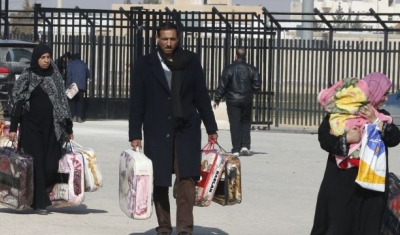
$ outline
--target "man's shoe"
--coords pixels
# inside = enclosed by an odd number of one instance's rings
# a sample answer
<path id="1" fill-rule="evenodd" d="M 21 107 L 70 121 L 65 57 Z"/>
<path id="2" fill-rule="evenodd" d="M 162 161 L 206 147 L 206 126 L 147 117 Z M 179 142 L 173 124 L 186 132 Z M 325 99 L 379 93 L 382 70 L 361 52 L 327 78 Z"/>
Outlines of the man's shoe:
<path id="1" fill-rule="evenodd" d="M 235 152 L 231 154 L 234 156 L 238 156 L 237 157 L 239 156 L 239 152 Z"/>
<path id="2" fill-rule="evenodd" d="M 240 152 L 241 152 L 241 155 L 246 156 L 250 156 L 250 151 L 245 147 L 243 147 Z"/>
<path id="3" fill-rule="evenodd" d="M 48 211 L 45 209 L 34 209 L 35 213 L 39 215 L 48 215 Z"/>
<path id="4" fill-rule="evenodd" d="M 75 115 L 73 118 L 72 116 L 72 121 L 75 122 L 77 122 L 77 117 Z"/>
<path id="5" fill-rule="evenodd" d="M 83 120 L 79 117 L 77 117 L 77 122 L 79 123 L 83 123 Z"/>

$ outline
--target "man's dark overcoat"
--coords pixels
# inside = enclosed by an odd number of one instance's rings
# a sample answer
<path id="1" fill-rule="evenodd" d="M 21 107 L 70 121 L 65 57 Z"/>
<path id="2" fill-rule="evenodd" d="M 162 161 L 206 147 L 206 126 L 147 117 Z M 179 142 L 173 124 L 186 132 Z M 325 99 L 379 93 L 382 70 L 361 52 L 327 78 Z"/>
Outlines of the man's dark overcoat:
<path id="1" fill-rule="evenodd" d="M 133 69 L 133 77 L 131 78 L 130 97 L 129 136 L 129 140 L 138 139 L 142 139 L 142 126 L 143 128 L 143 146 L 145 155 L 151 159 L 153 163 L 154 177 L 154 185 L 161 186 L 171 186 L 173 167 L 174 139 L 178 162 L 179 173 L 180 177 L 193 177 L 198 178 L 200 174 L 201 152 L 201 120 L 204 123 L 207 133 L 216 132 L 217 126 L 211 104 L 211 102 L 199 58 L 195 56 L 185 70 L 185 73 L 180 93 L 183 113 L 186 123 L 183 129 L 178 131 L 174 131 L 174 122 L 171 92 L 157 52 L 156 51 L 138 59 L 135 63 Z"/>

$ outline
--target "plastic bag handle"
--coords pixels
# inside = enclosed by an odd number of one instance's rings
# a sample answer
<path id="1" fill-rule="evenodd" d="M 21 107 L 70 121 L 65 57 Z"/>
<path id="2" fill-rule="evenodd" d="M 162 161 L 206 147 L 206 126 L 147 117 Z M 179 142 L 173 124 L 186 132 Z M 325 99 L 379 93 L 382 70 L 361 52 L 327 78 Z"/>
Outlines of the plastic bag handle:
<path id="1" fill-rule="evenodd" d="M 68 149 L 67 147 L 68 143 L 71 147 L 71 153 L 74 153 L 75 152 L 73 147 L 72 140 L 68 140 L 70 141 L 66 141 L 65 146 L 66 153 Z"/>
<path id="2" fill-rule="evenodd" d="M 214 148 L 215 142 L 213 141 L 214 140 L 210 141 L 200 150 L 205 151 L 210 151 L 215 150 L 215 146 Z"/>
<path id="3" fill-rule="evenodd" d="M 222 146 L 217 142 L 214 143 L 221 149 L 219 150 L 226 153 L 226 150 L 222 148 Z"/>
<path id="4" fill-rule="evenodd" d="M 78 147 L 82 148 L 82 146 L 76 142 L 72 140 L 70 140 L 71 146 L 74 145 Z"/>
<path id="5" fill-rule="evenodd" d="M 13 141 L 9 140 L 4 147 L 8 147 L 13 148 L 14 152 L 24 152 L 22 151 L 18 151 L 18 149 L 16 145 L 15 141 Z M 2 153 L 5 154 L 5 150 L 4 148 L 0 148 Z M 12 152 L 10 151 L 8 155 L 8 157 L 11 157 Z M 7 146 L 9 145 L 10 142 L 11 144 L 11 146 Z"/>

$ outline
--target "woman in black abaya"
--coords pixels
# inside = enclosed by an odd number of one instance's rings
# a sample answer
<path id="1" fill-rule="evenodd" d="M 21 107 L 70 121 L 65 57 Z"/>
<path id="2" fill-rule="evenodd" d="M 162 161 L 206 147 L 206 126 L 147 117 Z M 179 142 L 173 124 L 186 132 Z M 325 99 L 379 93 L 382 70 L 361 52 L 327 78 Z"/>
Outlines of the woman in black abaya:
<path id="1" fill-rule="evenodd" d="M 358 167 L 351 167 L 347 169 L 341 169 L 337 165 L 334 155 L 348 156 L 349 148 L 349 144 L 353 143 L 357 143 L 361 141 L 361 130 L 357 128 L 349 129 L 346 133 L 341 136 L 335 136 L 330 132 L 329 113 L 324 119 L 318 129 L 318 138 L 321 148 L 329 153 L 325 172 L 318 195 L 313 225 L 311 235 L 380 235 L 381 222 L 387 199 L 387 179 L 386 182 L 386 192 L 375 191 L 363 188 L 355 182 L 358 172 Z M 375 114 L 372 107 L 376 109 L 381 113 L 390 116 L 388 112 L 380 108 L 383 103 L 387 101 L 387 95 L 390 90 L 392 83 L 384 74 L 378 73 L 372 73 L 362 79 L 368 84 L 370 95 L 370 104 L 366 106 L 360 111 L 360 115 L 368 120 L 372 123 L 376 122 L 386 149 L 386 157 L 388 163 L 388 148 L 396 146 L 400 143 L 400 129 L 393 123 L 389 123 L 385 121 L 380 121 Z"/>
<path id="2" fill-rule="evenodd" d="M 20 125 L 20 143 L 19 147 L 26 153 L 32 156 L 34 160 L 34 194 L 32 207 L 38 214 L 47 215 L 46 207 L 51 205 L 47 189 L 55 184 L 58 167 L 58 162 L 62 155 L 62 145 L 68 140 L 73 138 L 72 123 L 70 118 L 70 114 L 61 74 L 55 71 L 51 64 L 52 51 L 46 44 L 39 44 L 34 48 L 30 64 L 30 68 L 24 71 L 16 82 L 12 93 L 16 107 L 14 112 L 11 115 L 10 140 L 16 141 L 16 132 L 19 123 Z M 24 103 L 26 112 L 22 112 Z"/>

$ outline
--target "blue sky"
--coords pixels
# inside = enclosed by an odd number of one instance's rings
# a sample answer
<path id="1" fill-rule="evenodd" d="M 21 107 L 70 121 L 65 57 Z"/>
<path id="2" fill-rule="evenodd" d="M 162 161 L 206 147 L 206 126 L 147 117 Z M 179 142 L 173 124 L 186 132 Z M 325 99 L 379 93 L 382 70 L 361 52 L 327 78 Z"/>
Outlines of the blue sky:
<path id="1" fill-rule="evenodd" d="M 82 8 L 88 8 L 93 9 L 94 5 L 99 9 L 111 9 L 111 4 L 116 3 L 123 3 L 125 0 L 62 0 L 62 6 L 65 8 L 75 8 L 75 6 Z M 282 11 L 286 12 L 290 10 L 290 4 L 291 0 L 233 0 L 233 4 L 250 5 L 257 5 L 264 6 L 270 11 Z M 57 0 L 30 0 L 31 3 L 41 3 L 43 7 L 57 7 Z M 23 4 L 24 0 L 9 0 L 10 9 L 21 9 L 21 5 Z M 130 0 L 134 3 L 140 0 Z"/>

